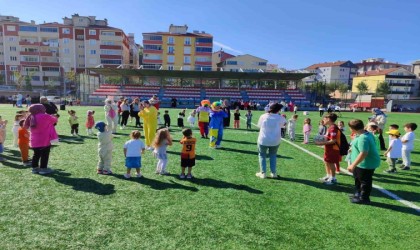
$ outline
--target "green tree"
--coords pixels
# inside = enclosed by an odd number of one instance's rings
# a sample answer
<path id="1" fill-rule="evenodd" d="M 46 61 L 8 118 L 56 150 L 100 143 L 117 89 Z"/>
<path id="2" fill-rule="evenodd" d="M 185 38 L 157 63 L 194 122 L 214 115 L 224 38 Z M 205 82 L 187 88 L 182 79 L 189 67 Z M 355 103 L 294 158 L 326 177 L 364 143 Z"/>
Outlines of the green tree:
<path id="1" fill-rule="evenodd" d="M 385 81 L 381 82 L 377 85 L 376 93 L 378 96 L 382 96 L 385 97 L 389 94 L 390 90 L 390 88 L 389 84 Z"/>
<path id="2" fill-rule="evenodd" d="M 25 76 L 20 73 L 22 72 L 18 71 L 14 71 L 13 73 L 14 79 L 16 86 L 17 90 L 21 90 L 23 85 L 24 79 L 25 81 Z"/>
<path id="3" fill-rule="evenodd" d="M 32 78 L 35 73 L 36 72 L 27 72 L 27 75 L 25 77 L 25 90 L 30 91 L 32 91 L 33 90 L 31 80 L 32 82 Z"/>
<path id="4" fill-rule="evenodd" d="M 356 85 L 356 89 L 358 90 L 359 96 L 359 104 L 361 101 L 362 95 L 364 95 L 369 92 L 368 91 L 369 89 L 367 84 L 363 81 L 361 82 Z"/>

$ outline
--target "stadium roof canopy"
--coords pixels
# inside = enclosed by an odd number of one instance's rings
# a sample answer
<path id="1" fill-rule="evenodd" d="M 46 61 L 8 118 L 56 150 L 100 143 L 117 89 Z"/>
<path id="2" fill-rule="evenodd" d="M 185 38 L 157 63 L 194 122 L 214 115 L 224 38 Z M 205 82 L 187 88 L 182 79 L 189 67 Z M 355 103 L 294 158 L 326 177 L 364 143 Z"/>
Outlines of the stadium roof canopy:
<path id="1" fill-rule="evenodd" d="M 285 73 L 263 72 L 241 72 L 219 71 L 187 71 L 165 70 L 141 69 L 128 69 L 106 68 L 87 68 L 87 70 L 103 75 L 108 76 L 123 76 L 128 77 L 132 76 L 143 77 L 159 77 L 182 78 L 192 78 L 215 79 L 235 79 L 258 80 L 276 80 L 297 81 L 314 74 L 312 73 Z"/>

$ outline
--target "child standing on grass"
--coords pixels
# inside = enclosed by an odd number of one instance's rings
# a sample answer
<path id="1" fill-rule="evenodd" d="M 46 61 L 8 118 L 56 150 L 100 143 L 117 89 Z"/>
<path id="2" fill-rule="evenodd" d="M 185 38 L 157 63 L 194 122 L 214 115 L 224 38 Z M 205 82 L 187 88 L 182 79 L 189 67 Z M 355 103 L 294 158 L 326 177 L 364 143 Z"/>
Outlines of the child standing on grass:
<path id="1" fill-rule="evenodd" d="M 170 173 L 166 170 L 167 162 L 168 162 L 166 149 L 167 151 L 167 146 L 171 146 L 172 144 L 172 139 L 170 135 L 169 131 L 167 128 L 163 128 L 158 130 L 152 144 L 154 149 L 153 153 L 154 155 L 158 160 L 156 170 L 156 174 L 167 175 Z"/>
<path id="2" fill-rule="evenodd" d="M 324 120 L 321 120 L 319 123 L 318 130 L 318 134 L 321 135 L 325 135 L 327 131 L 327 128 L 325 124 L 324 125 Z"/>
<path id="3" fill-rule="evenodd" d="M 134 168 L 136 169 L 136 177 L 138 178 L 142 177 L 142 175 L 140 171 L 141 165 L 141 156 L 144 152 L 145 150 L 145 146 L 144 142 L 140 140 L 141 135 L 140 131 L 136 130 L 135 130 L 130 133 L 130 136 L 131 140 L 127 141 L 124 145 L 124 156 L 126 157 L 125 164 L 127 171 L 125 175 L 124 173 L 124 177 L 127 179 L 131 178 L 131 169 Z"/>
<path id="4" fill-rule="evenodd" d="M 160 114 L 161 116 L 160 112 L 157 112 L 157 124 L 160 125 L 162 124 L 161 119 L 161 118 Z"/>
<path id="5" fill-rule="evenodd" d="M 299 115 L 293 115 L 291 119 L 288 120 L 287 127 L 289 138 L 291 141 L 295 141 L 295 132 L 296 124 L 298 116 Z"/>
<path id="6" fill-rule="evenodd" d="M 183 128 L 184 128 L 184 119 L 186 110 L 184 108 L 178 115 L 177 123 L 178 127 Z"/>
<path id="7" fill-rule="evenodd" d="M 31 166 L 32 162 L 29 159 L 29 140 L 30 136 L 29 132 L 24 126 L 24 120 L 21 120 L 19 123 L 20 127 L 18 131 L 18 145 L 20 150 L 22 163 L 25 166 Z"/>
<path id="8" fill-rule="evenodd" d="M 74 136 L 79 136 L 78 132 L 79 126 L 79 121 L 77 116 L 76 115 L 76 111 L 72 110 L 69 110 L 68 113 L 70 115 L 68 119 L 69 123 L 71 127 L 71 135 Z"/>
<path id="9" fill-rule="evenodd" d="M 8 121 L 6 120 L 2 120 L 0 115 L 0 162 L 4 161 L 3 157 L 1 155 L 4 151 L 4 144 L 6 137 L 6 128 Z"/>
<path id="10" fill-rule="evenodd" d="M 165 114 L 163 115 L 164 121 L 164 126 L 168 128 L 170 127 L 171 120 L 169 115 L 169 111 L 167 110 L 165 110 Z"/>
<path id="11" fill-rule="evenodd" d="M 345 126 L 344 121 L 339 121 L 337 125 L 338 125 L 338 127 L 341 131 L 342 132 L 344 133 L 346 129 Z"/>
<path id="12" fill-rule="evenodd" d="M 237 108 L 234 113 L 234 127 L 235 129 L 239 129 L 240 125 L 240 113 L 238 108 Z"/>
<path id="13" fill-rule="evenodd" d="M 287 123 L 285 123 L 281 125 L 281 138 L 285 138 L 286 131 L 287 125 Z M 285 114 L 281 114 L 281 116 L 285 119 L 283 120 L 287 120 L 287 116 Z"/>
<path id="14" fill-rule="evenodd" d="M 194 127 L 195 126 L 196 114 L 196 110 L 193 110 L 190 114 L 188 118 L 187 119 L 191 127 Z"/>
<path id="15" fill-rule="evenodd" d="M 95 125 L 94 116 L 95 111 L 91 110 L 88 110 L 87 113 L 86 126 L 87 131 L 87 135 L 93 135 L 93 133 L 92 129 L 94 126 Z"/>
<path id="16" fill-rule="evenodd" d="M 396 163 L 399 157 L 400 159 L 402 155 L 402 143 L 400 139 L 399 140 L 400 134 L 398 130 L 390 130 L 386 133 L 388 133 L 391 138 L 392 138 L 387 150 L 384 152 L 384 156 L 387 157 L 387 162 L 389 166 L 389 170 L 383 171 L 386 173 L 392 174 L 397 173 L 396 167 Z"/>
<path id="17" fill-rule="evenodd" d="M 113 147 L 112 138 L 113 138 L 112 131 L 107 130 L 107 125 L 103 122 L 100 121 L 95 124 L 95 128 L 100 132 L 97 133 L 98 143 L 98 155 L 97 174 L 102 174 L 107 175 L 112 174 L 111 168 L 112 156 Z"/>
<path id="18" fill-rule="evenodd" d="M 13 125 L 12 130 L 13 138 L 13 142 L 12 146 L 14 147 L 18 147 L 18 131 L 20 127 L 20 122 L 23 118 L 23 115 L 19 114 L 16 114 L 15 116 Z"/>
<path id="19" fill-rule="evenodd" d="M 307 144 L 309 143 L 309 139 L 312 127 L 311 124 L 311 119 L 309 118 L 305 118 L 304 123 L 303 129 L 304 139 L 303 144 Z"/>
<path id="20" fill-rule="evenodd" d="M 339 121 L 337 125 L 339 130 L 340 130 L 342 134 L 343 133 L 345 132 L 345 126 L 343 121 Z M 336 169 L 336 174 L 339 174 L 340 172 L 340 163 L 342 159 L 341 155 L 340 154 L 339 161 L 334 164 Z"/>
<path id="21" fill-rule="evenodd" d="M 417 128 L 417 124 L 415 123 L 409 123 L 405 124 L 404 129 L 406 133 L 401 139 L 402 143 L 402 154 L 403 164 L 401 167 L 402 170 L 410 170 L 411 164 L 411 153 L 414 148 L 414 144 L 415 136 L 414 132 Z"/>
<path id="22" fill-rule="evenodd" d="M 183 179 L 187 178 L 188 179 L 192 179 L 193 177 L 191 171 L 192 171 L 192 167 L 195 166 L 195 152 L 196 138 L 192 138 L 192 130 L 188 128 L 182 131 L 183 137 L 180 142 L 183 145 L 181 155 L 181 165 L 182 171 L 179 178 Z M 185 174 L 185 169 L 188 168 L 188 172 L 186 176 Z"/>
<path id="23" fill-rule="evenodd" d="M 380 154 L 380 142 L 379 138 L 380 134 L 379 133 L 379 129 L 378 125 L 374 122 L 369 122 L 366 130 L 370 132 L 373 136 L 375 141 L 376 149 L 377 147 L 378 154 Z"/>
<path id="24" fill-rule="evenodd" d="M 251 110 L 249 109 L 245 115 L 246 119 L 246 121 L 247 129 L 251 129 L 252 119 L 252 115 L 253 117 Z"/>
<path id="25" fill-rule="evenodd" d="M 355 193 L 350 196 L 350 202 L 357 204 L 370 204 L 370 195 L 372 188 L 372 182 L 375 169 L 380 166 L 380 157 L 376 148 L 375 142 L 372 134 L 364 130 L 364 126 L 363 121 L 356 119 L 350 121 L 348 124 L 350 128 L 357 135 L 351 144 L 351 165 L 346 169 L 352 173 L 355 180 Z"/>

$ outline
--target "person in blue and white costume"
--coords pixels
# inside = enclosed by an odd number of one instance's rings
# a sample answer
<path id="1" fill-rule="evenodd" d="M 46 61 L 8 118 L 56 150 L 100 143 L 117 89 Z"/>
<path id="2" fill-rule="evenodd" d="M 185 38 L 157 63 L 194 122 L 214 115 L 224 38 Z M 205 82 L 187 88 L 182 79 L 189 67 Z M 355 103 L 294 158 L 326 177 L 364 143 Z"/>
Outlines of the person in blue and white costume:
<path id="1" fill-rule="evenodd" d="M 223 138 L 224 123 L 223 122 L 224 118 L 228 117 L 228 114 L 224 111 L 222 109 L 222 103 L 220 102 L 213 102 L 211 106 L 210 117 L 210 121 L 209 125 L 210 131 L 209 130 L 210 138 L 210 148 L 221 148 L 221 142 Z"/>

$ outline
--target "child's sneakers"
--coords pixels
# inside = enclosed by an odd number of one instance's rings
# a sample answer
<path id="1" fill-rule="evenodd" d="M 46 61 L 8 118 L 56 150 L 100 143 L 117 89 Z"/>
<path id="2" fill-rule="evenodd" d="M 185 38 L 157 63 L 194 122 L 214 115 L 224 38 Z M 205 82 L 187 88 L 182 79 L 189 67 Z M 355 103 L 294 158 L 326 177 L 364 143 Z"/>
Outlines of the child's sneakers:
<path id="1" fill-rule="evenodd" d="M 185 174 L 181 173 L 179 177 L 181 178 L 179 179 L 185 179 L 186 178 Z"/>
<path id="2" fill-rule="evenodd" d="M 141 173 L 137 173 L 136 176 L 137 178 L 141 178 L 143 175 Z"/>
<path id="3" fill-rule="evenodd" d="M 397 172 L 397 170 L 395 169 L 389 169 L 383 172 L 385 173 L 392 174 L 396 174 Z"/>
<path id="4" fill-rule="evenodd" d="M 40 169 L 38 168 L 32 168 L 32 172 L 31 170 L 32 174 L 38 174 Z"/>
<path id="5" fill-rule="evenodd" d="M 400 169 L 402 170 L 410 170 L 410 167 L 409 166 L 405 166 Z"/>
<path id="6" fill-rule="evenodd" d="M 103 170 L 102 173 L 104 175 L 110 175 L 114 173 L 110 170 Z"/>
<path id="7" fill-rule="evenodd" d="M 327 176 L 317 179 L 322 182 L 324 182 L 328 181 L 330 177 L 328 176 Z"/>
<path id="8" fill-rule="evenodd" d="M 257 174 L 256 172 L 256 176 L 262 179 L 265 179 L 266 178 L 266 174 L 262 172 L 258 172 Z"/>
<path id="9" fill-rule="evenodd" d="M 31 166 L 32 165 L 32 161 L 27 160 L 29 161 L 25 161 L 21 164 L 23 164 L 23 166 Z"/>
<path id="10" fill-rule="evenodd" d="M 278 178 L 278 175 L 275 173 L 271 173 L 271 178 Z"/>
<path id="11" fill-rule="evenodd" d="M 332 177 L 330 178 L 326 181 L 323 183 L 326 185 L 332 185 L 337 184 L 337 179 Z"/>
<path id="12" fill-rule="evenodd" d="M 219 145 L 214 146 L 218 149 L 223 148 L 221 147 L 223 146 Z"/>
<path id="13" fill-rule="evenodd" d="M 51 173 L 54 171 L 50 168 L 40 168 L 38 172 L 40 175 L 46 175 Z"/>
<path id="14" fill-rule="evenodd" d="M 158 174 L 163 175 L 168 175 L 171 173 L 167 171 L 162 171 Z"/>
<path id="15" fill-rule="evenodd" d="M 128 173 L 124 174 L 124 178 L 126 179 L 130 179 L 131 178 L 131 174 L 126 174 Z"/>
<path id="16" fill-rule="evenodd" d="M 103 174 L 103 170 L 99 169 L 97 169 L 97 174 Z"/>
<path id="17" fill-rule="evenodd" d="M 193 175 L 191 174 L 187 174 L 186 178 L 188 179 L 192 179 L 193 177 Z"/>

